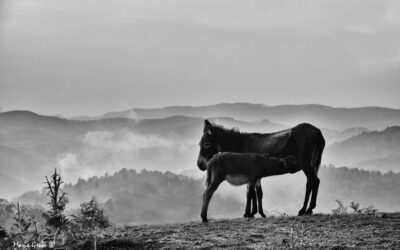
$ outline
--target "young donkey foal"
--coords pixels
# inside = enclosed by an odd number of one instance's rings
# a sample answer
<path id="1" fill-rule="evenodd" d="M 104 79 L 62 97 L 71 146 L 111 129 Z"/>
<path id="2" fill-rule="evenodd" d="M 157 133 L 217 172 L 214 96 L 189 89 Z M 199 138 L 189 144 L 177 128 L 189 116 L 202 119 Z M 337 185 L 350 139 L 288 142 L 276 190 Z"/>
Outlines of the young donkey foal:
<path id="1" fill-rule="evenodd" d="M 207 186 L 203 196 L 203 202 L 201 216 L 203 222 L 207 222 L 207 212 L 210 200 L 213 194 L 221 183 L 226 180 L 233 185 L 239 185 L 248 184 L 247 198 L 247 202 L 251 202 L 250 197 L 254 196 L 255 191 L 254 187 L 256 183 L 260 178 L 269 176 L 286 174 L 287 173 L 294 173 L 300 170 L 295 157 L 291 155 L 286 157 L 272 157 L 267 154 L 253 153 L 237 153 L 223 152 L 213 156 L 207 165 L 207 177 L 206 182 Z M 246 211 L 248 214 L 250 211 Z"/>

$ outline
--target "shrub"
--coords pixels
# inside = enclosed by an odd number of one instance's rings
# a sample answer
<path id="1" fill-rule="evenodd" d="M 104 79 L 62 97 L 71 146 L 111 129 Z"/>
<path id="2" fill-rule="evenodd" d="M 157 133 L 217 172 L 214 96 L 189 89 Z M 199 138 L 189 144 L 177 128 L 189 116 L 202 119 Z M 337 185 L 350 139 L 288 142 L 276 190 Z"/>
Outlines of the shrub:
<path id="1" fill-rule="evenodd" d="M 333 213 L 338 215 L 342 214 L 346 214 L 347 212 L 347 207 L 345 207 L 341 201 L 337 199 L 338 200 L 335 200 L 338 205 L 338 207 L 337 208 L 332 210 Z"/>
<path id="2" fill-rule="evenodd" d="M 372 204 L 371 206 L 361 209 L 361 213 L 366 214 L 376 214 L 378 212 L 378 208 L 377 210 Z"/>
<path id="3" fill-rule="evenodd" d="M 105 216 L 104 212 L 98 205 L 93 197 L 89 202 L 85 202 L 80 205 L 80 209 L 78 215 L 73 216 L 75 222 L 81 229 L 85 231 L 89 231 L 92 235 L 94 240 L 94 249 L 96 249 L 97 235 L 97 229 L 101 229 L 106 228 L 110 226 L 110 222 L 107 216 Z"/>
<path id="4" fill-rule="evenodd" d="M 355 214 L 375 214 L 379 211 L 372 205 L 371 206 L 364 208 L 360 208 L 360 204 L 356 202 L 352 201 L 346 208 L 340 200 L 336 200 L 336 202 L 338 205 L 338 207 L 332 210 L 333 214 L 340 215 L 344 214 L 348 214 L 348 208 L 350 208 L 354 211 L 351 211 Z"/>
<path id="5" fill-rule="evenodd" d="M 14 217 L 15 222 L 14 225 L 16 227 L 20 230 L 20 233 L 24 233 L 28 231 L 29 228 L 32 224 L 32 218 L 26 218 L 26 217 L 21 211 L 20 205 L 21 204 L 17 203 L 17 209 L 16 213 Z"/>
<path id="6" fill-rule="evenodd" d="M 354 213 L 361 213 L 362 210 L 360 208 L 360 204 L 353 201 L 352 201 L 349 206 L 351 208 L 352 208 Z"/>

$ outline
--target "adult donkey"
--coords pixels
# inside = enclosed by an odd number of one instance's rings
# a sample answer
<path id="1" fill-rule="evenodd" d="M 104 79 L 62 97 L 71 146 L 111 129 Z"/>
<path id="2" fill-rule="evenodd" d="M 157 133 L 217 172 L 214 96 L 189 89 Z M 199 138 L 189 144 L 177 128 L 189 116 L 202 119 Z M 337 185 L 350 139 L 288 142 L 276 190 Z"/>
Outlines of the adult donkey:
<path id="1" fill-rule="evenodd" d="M 306 190 L 304 204 L 297 215 L 312 214 L 312 210 L 316 207 L 317 194 L 320 181 L 317 175 L 325 143 L 322 133 L 319 129 L 310 124 L 303 123 L 289 129 L 274 133 L 243 133 L 235 129 L 227 129 L 220 125 L 210 123 L 207 119 L 204 123 L 203 135 L 199 143 L 200 149 L 197 164 L 200 170 L 205 171 L 209 160 L 216 154 L 220 152 L 267 153 L 272 156 L 278 156 L 283 157 L 293 155 L 297 158 L 298 166 L 298 170 L 303 170 L 307 178 Z M 263 194 L 260 180 L 258 180 L 255 186 L 255 192 L 249 189 L 246 191 L 257 195 L 250 195 L 253 206 L 251 211 L 251 204 L 248 197 L 244 217 L 253 217 L 257 212 L 257 202 L 258 204 L 258 211 L 262 217 L 265 217 L 262 206 L 262 198 Z M 310 205 L 307 210 L 310 194 L 311 198 Z"/>

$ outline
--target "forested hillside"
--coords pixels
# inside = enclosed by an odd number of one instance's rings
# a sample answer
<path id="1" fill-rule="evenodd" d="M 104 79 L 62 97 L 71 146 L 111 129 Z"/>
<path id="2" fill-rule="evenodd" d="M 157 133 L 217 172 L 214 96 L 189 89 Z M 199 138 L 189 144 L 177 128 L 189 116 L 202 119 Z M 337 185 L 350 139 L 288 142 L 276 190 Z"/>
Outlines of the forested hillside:
<path id="1" fill-rule="evenodd" d="M 168 172 L 150 171 L 145 170 L 140 172 L 124 169 L 112 175 L 94 177 L 84 180 L 80 179 L 76 184 L 69 184 L 64 187 L 70 198 L 69 208 L 75 208 L 82 202 L 90 200 L 94 195 L 113 221 L 124 224 L 174 222 L 179 221 L 198 220 L 201 206 L 204 182 Z M 316 212 L 329 212 L 337 206 L 335 200 L 341 200 L 344 204 L 348 204 L 352 201 L 358 202 L 365 207 L 373 205 L 381 211 L 400 211 L 400 201 L 398 197 L 400 190 L 400 173 L 388 173 L 382 174 L 376 171 L 372 172 L 363 170 L 322 166 L 319 174 L 321 181 Z M 270 214 L 296 214 L 302 205 L 305 189 L 305 178 L 303 173 L 299 172 L 298 174 L 273 177 L 263 179 L 264 198 L 263 202 L 266 212 Z M 210 209 L 210 215 L 217 218 L 236 217 L 241 217 L 244 212 L 245 200 L 245 186 L 239 187 L 231 187 L 225 182 L 216 192 L 211 202 Z M 35 191 L 23 194 L 18 200 L 23 203 L 46 205 L 47 199 L 44 193 Z"/>

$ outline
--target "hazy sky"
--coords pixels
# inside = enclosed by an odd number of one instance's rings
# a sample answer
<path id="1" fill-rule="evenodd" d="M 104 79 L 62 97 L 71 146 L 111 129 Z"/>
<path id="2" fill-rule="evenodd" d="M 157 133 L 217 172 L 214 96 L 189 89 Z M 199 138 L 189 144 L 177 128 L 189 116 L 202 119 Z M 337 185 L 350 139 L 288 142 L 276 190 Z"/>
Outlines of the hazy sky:
<path id="1" fill-rule="evenodd" d="M 269 105 L 284 104 L 320 103 L 335 106 L 369 106 L 374 105 L 400 108 L 400 1 L 342 0 L 291 1 L 247 0 L 0 0 L 0 106 L 3 110 L 18 109 L 29 109 L 40 113 L 69 115 L 88 114 L 99 114 L 109 111 L 123 110 L 133 107 L 153 107 L 171 105 L 200 105 L 224 102 L 249 102 Z"/>

